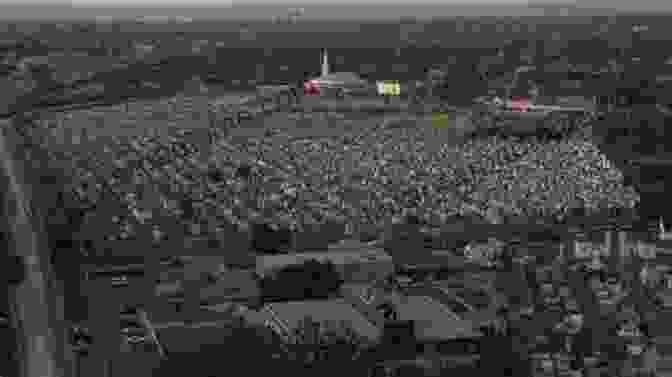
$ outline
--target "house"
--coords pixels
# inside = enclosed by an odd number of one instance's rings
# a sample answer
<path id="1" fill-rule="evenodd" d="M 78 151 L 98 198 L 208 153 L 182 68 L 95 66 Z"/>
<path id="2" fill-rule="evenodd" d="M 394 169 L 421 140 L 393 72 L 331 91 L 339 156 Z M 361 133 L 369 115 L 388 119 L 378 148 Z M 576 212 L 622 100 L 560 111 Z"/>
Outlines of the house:
<path id="1" fill-rule="evenodd" d="M 261 255 L 257 256 L 256 270 L 257 275 L 261 277 L 274 273 L 286 267 L 291 266 L 299 265 L 309 260 L 316 260 L 320 262 L 330 261 L 334 264 L 342 279 L 346 282 L 361 282 L 372 281 L 384 278 L 391 275 L 394 271 L 392 259 L 386 252 L 381 249 L 368 247 L 359 250 L 346 248 L 339 251 L 336 247 L 324 252 L 310 252 L 290 254 L 268 255 Z"/>

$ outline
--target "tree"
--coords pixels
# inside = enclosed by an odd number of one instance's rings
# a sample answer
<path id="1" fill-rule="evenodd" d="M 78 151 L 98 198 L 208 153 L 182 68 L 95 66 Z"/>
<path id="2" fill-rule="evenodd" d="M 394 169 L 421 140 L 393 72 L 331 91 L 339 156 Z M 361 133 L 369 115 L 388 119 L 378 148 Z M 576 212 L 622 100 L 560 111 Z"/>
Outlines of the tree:
<path id="1" fill-rule="evenodd" d="M 285 227 L 279 227 L 275 230 L 268 222 L 259 222 L 252 225 L 252 249 L 258 252 L 268 254 L 281 252 L 283 248 L 292 247 L 292 230 Z"/>
<path id="2" fill-rule="evenodd" d="M 370 357 L 373 344 L 358 334 L 344 321 L 318 321 L 308 316 L 300 322 L 298 327 L 293 330 L 291 337 L 294 341 L 289 344 L 288 350 L 292 359 L 308 367 L 304 370 L 310 370 L 311 374 L 320 373 L 333 373 L 335 369 L 353 376 L 364 376 L 372 366 Z"/>
<path id="3" fill-rule="evenodd" d="M 197 353 L 171 353 L 154 372 L 155 377 L 186 373 L 194 377 L 208 377 L 221 374 L 223 369 L 230 372 L 241 371 L 241 375 L 265 375 L 270 370 L 279 375 L 294 376 L 313 376 L 319 373 L 332 375 L 336 371 L 353 376 L 365 376 L 370 366 L 370 344 L 355 333 L 347 324 L 338 322 L 320 322 L 307 317 L 292 333 L 293 341 L 289 342 L 279 336 L 269 328 L 241 321 L 230 328 L 225 339 L 220 344 L 199 345 Z M 254 357 L 236 357 L 236 355 L 254 355 Z"/>
<path id="4" fill-rule="evenodd" d="M 260 284 L 261 288 L 262 296 L 265 300 L 293 300 L 316 299 L 325 299 L 331 297 L 338 289 L 342 282 L 340 276 L 332 262 L 320 262 L 316 260 L 309 260 L 300 265 L 290 266 L 280 270 L 273 276 L 269 276 L 262 279 Z"/>
<path id="5" fill-rule="evenodd" d="M 199 344 L 197 352 L 190 352 L 170 353 L 166 359 L 161 361 L 160 365 L 151 375 L 156 376 L 187 375 L 194 377 L 209 377 L 221 374 L 224 369 L 231 375 L 236 376 L 235 371 L 240 371 L 242 375 L 265 375 L 270 370 L 281 375 L 293 375 L 300 370 L 299 365 L 290 358 L 281 339 L 271 329 L 264 327 L 241 322 L 230 329 L 228 335 L 219 344 Z M 238 355 L 255 355 L 252 357 L 238 357 Z"/>

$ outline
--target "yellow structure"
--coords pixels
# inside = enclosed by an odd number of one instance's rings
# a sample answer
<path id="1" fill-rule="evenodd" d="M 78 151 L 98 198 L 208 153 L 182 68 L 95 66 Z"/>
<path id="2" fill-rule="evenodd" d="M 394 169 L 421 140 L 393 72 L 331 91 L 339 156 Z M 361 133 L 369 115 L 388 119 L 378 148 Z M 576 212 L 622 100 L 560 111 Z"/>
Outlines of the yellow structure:
<path id="1" fill-rule="evenodd" d="M 380 81 L 376 83 L 377 85 L 377 90 L 379 95 L 392 96 L 400 96 L 401 88 L 399 81 Z"/>

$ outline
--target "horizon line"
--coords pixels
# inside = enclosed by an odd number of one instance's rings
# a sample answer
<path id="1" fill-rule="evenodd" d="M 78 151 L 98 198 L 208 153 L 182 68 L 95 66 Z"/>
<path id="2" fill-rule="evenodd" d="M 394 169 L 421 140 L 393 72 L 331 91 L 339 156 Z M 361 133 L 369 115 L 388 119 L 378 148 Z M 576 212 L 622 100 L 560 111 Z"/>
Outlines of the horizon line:
<path id="1" fill-rule="evenodd" d="M 131 3 L 127 4 L 112 3 L 108 4 L 58 3 L 0 3 L 0 20 L 73 20 L 92 19 L 125 20 L 156 19 L 189 19 L 189 21 L 230 20 L 260 21 L 286 17 L 292 9 L 304 9 L 305 13 L 298 17 L 298 21 L 328 20 L 377 21 L 390 21 L 407 18 L 420 20 L 466 18 L 552 17 L 567 16 L 572 17 L 627 14 L 669 14 L 672 9 L 664 11 L 645 10 L 632 10 L 613 8 L 596 7 L 591 4 L 583 5 L 568 1 L 542 2 L 538 1 L 497 3 L 492 1 L 482 2 L 439 3 L 421 0 L 418 4 L 408 4 L 375 2 L 331 3 L 311 4 L 298 2 L 279 4 L 259 3 L 207 4 L 202 2 L 193 4 L 168 4 L 164 5 Z"/>

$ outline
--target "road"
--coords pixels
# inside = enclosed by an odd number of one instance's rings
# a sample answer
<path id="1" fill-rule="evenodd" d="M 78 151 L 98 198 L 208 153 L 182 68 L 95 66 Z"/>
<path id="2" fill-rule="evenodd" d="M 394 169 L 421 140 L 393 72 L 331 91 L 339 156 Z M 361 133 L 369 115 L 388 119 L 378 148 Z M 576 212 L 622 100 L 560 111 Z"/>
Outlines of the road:
<path id="1" fill-rule="evenodd" d="M 27 267 L 26 279 L 10 295 L 10 309 L 14 325 L 17 329 L 19 345 L 22 357 L 21 375 L 25 377 L 56 377 L 60 375 L 57 371 L 54 336 L 51 325 L 49 305 L 44 262 L 41 257 L 39 236 L 30 219 L 29 198 L 30 192 L 26 190 L 21 177 L 23 167 L 14 160 L 7 134 L 4 127 L 0 134 L 0 178 L 4 181 L 3 198 L 6 208 L 5 216 L 8 220 L 8 230 L 11 236 L 10 247 L 16 253 L 23 257 Z"/>

